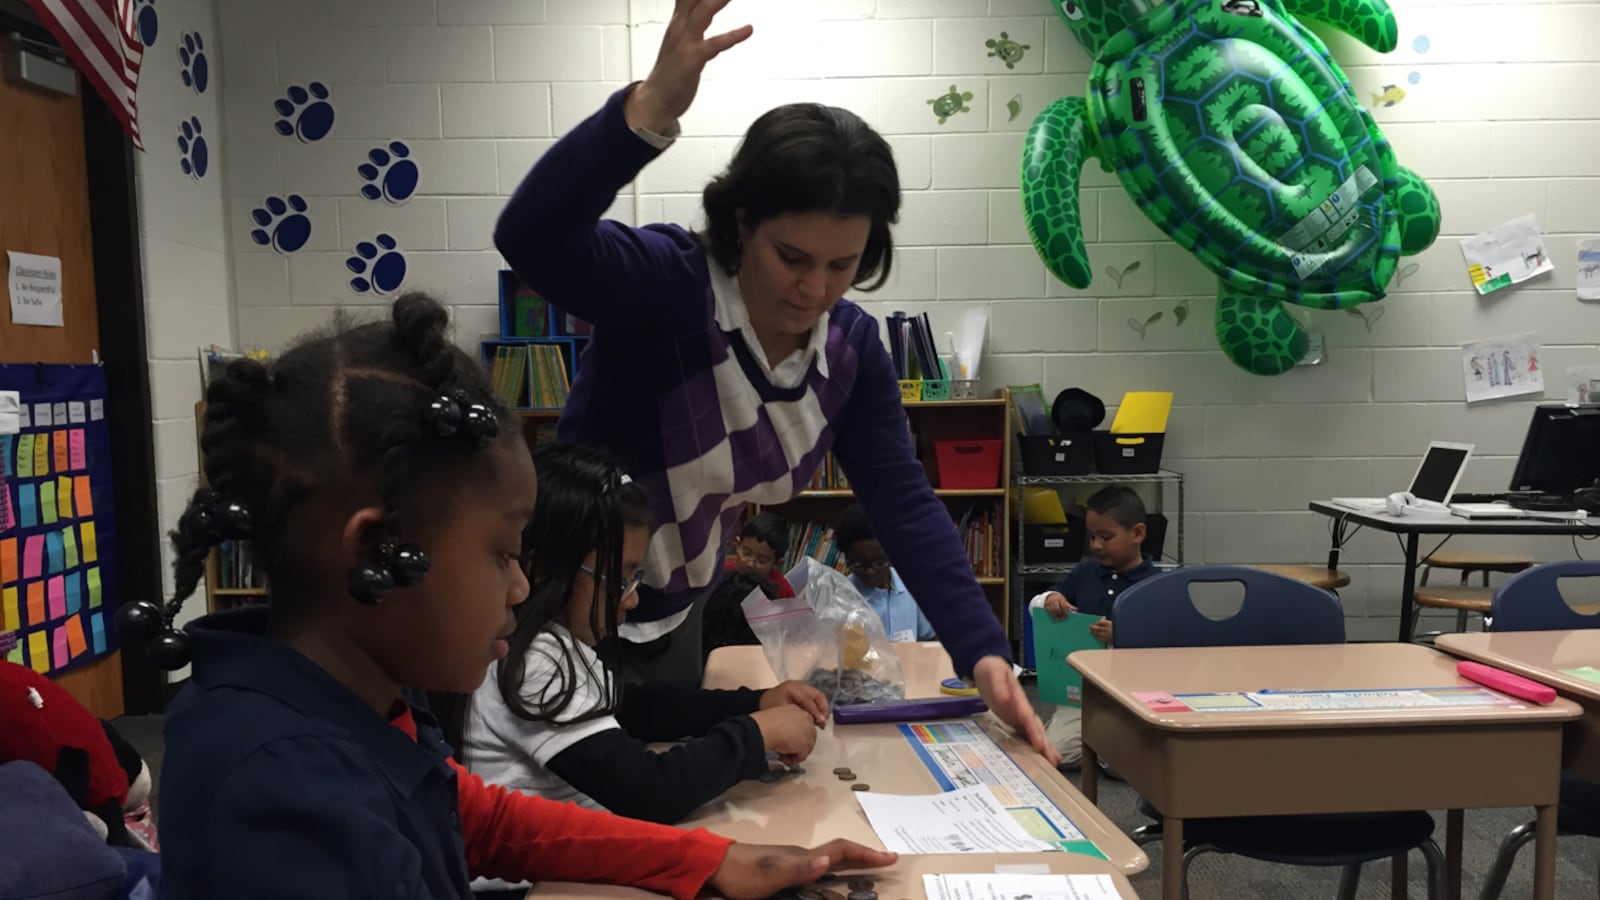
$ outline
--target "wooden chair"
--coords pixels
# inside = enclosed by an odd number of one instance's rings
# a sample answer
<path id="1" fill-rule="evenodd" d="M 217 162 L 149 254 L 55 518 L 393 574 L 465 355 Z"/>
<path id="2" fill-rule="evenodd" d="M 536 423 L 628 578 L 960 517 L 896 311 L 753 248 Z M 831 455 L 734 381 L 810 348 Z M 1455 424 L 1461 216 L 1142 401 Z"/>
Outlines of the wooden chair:
<path id="1" fill-rule="evenodd" d="M 1284 577 L 1330 591 L 1335 591 L 1349 585 L 1351 580 L 1348 574 L 1340 570 L 1313 565 L 1285 565 L 1271 564 L 1251 566 L 1252 568 Z"/>
<path id="2" fill-rule="evenodd" d="M 1533 567 L 1533 560 L 1524 556 L 1491 552 L 1437 550 L 1424 558 L 1415 595 L 1416 606 L 1437 609 L 1452 609 L 1456 611 L 1456 632 L 1466 632 L 1469 612 L 1489 617 L 1494 593 L 1490 586 L 1491 573 L 1516 574 Z M 1434 587 L 1427 584 L 1432 569 L 1456 570 L 1460 573 L 1458 585 L 1453 587 Z M 1481 587 L 1471 586 L 1469 582 L 1473 574 L 1481 574 Z M 1431 633 L 1422 637 L 1436 637 L 1438 633 Z"/>

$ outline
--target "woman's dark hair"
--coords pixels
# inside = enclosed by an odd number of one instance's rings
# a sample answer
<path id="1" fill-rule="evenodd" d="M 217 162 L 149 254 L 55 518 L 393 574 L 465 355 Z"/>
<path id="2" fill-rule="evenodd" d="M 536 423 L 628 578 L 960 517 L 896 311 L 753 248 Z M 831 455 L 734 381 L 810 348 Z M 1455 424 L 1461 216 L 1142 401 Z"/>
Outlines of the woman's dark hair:
<path id="1" fill-rule="evenodd" d="M 874 535 L 870 522 L 860 504 L 853 504 L 841 513 L 833 526 L 834 542 L 841 553 L 847 552 L 852 545 L 860 541 L 873 539 Z"/>
<path id="2" fill-rule="evenodd" d="M 602 641 L 596 651 L 613 676 L 600 686 L 602 693 L 600 705 L 576 717 L 563 716 L 584 680 L 577 667 L 584 665 L 566 637 L 556 640 L 561 655 L 548 657 L 561 676 L 546 685 L 525 685 L 528 653 L 547 651 L 532 646 L 539 635 L 561 624 L 581 565 L 589 552 L 595 553 L 595 595 L 590 614 L 590 633 L 615 635 L 619 624 L 622 589 L 634 573 L 622 571 L 622 550 L 625 528 L 652 526 L 647 495 L 608 455 L 597 449 L 569 443 L 544 443 L 532 451 L 539 484 L 534 516 L 524 530 L 522 547 L 531 585 L 530 597 L 515 610 L 516 626 L 507 656 L 495 666 L 496 683 L 503 701 L 512 714 L 526 721 L 571 724 L 613 714 L 622 694 L 617 641 Z M 460 755 L 464 753 L 465 710 L 445 725 L 446 738 Z M 531 704 L 524 698 L 537 695 L 539 702 Z"/>
<path id="3" fill-rule="evenodd" d="M 752 517 L 740 530 L 738 537 L 752 539 L 765 544 L 773 550 L 778 561 L 782 560 L 787 550 L 789 529 L 788 523 L 775 513 L 763 512 Z"/>
<path id="4" fill-rule="evenodd" d="M 437 508 L 417 509 L 419 492 L 491 465 L 479 445 L 460 433 L 445 438 L 428 428 L 429 407 L 446 395 L 491 411 L 501 436 L 518 434 L 507 411 L 490 390 L 483 366 L 456 347 L 448 338 L 449 312 L 435 298 L 412 292 L 394 301 L 389 320 L 353 325 L 338 316 L 331 329 L 306 337 L 269 366 L 251 359 L 236 360 L 208 386 L 201 438 L 206 486 L 195 492 L 171 539 L 176 556 L 174 594 L 163 613 L 168 623 L 203 578 L 207 556 L 217 537 L 191 525 L 223 500 L 248 514 L 248 538 L 253 558 L 274 588 L 272 602 L 281 609 L 298 591 L 278 591 L 306 577 L 293 553 L 285 551 L 295 533 L 288 527 L 291 514 L 307 497 L 372 484 L 385 508 L 387 527 L 406 541 L 440 513 Z"/>
<path id="5" fill-rule="evenodd" d="M 738 271 L 742 250 L 740 213 L 745 227 L 753 228 L 766 219 L 785 213 L 827 212 L 839 217 L 865 215 L 871 220 L 869 236 L 851 284 L 861 291 L 874 291 L 887 281 L 892 267 L 893 244 L 891 227 L 897 220 L 901 200 L 899 179 L 891 148 L 885 140 L 858 116 L 848 110 L 809 102 L 780 106 L 765 113 L 751 125 L 727 170 L 705 186 L 702 199 L 709 227 L 698 236 L 714 258 L 730 275 Z"/>

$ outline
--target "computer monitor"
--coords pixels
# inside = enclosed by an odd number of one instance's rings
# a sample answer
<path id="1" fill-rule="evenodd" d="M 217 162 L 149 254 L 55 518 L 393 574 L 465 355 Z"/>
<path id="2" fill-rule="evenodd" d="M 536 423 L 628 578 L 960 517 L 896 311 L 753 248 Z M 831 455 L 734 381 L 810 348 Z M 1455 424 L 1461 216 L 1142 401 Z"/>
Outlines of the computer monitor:
<path id="1" fill-rule="evenodd" d="M 1431 442 L 1408 490 L 1416 499 L 1448 504 L 1465 470 L 1466 464 L 1474 448 L 1471 444 L 1436 442 Z"/>
<path id="2" fill-rule="evenodd" d="M 1592 486 L 1600 479 L 1600 408 L 1544 405 L 1535 408 L 1510 485 L 1510 492 L 1567 496 L 1581 488 Z"/>

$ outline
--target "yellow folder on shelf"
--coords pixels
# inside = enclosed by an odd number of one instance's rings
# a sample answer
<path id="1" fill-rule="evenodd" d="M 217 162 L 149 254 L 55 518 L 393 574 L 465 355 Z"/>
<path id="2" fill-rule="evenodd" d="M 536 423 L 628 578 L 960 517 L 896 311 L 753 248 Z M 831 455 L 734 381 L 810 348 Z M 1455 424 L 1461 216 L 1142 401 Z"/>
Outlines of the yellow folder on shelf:
<path id="1" fill-rule="evenodd" d="M 1114 433 L 1133 434 L 1157 434 L 1165 432 L 1174 394 L 1170 392 L 1128 392 L 1124 396 L 1110 430 Z"/>
<path id="2" fill-rule="evenodd" d="M 1060 497 L 1056 490 L 1045 488 L 1024 488 L 1024 524 L 1064 524 L 1067 520 Z"/>

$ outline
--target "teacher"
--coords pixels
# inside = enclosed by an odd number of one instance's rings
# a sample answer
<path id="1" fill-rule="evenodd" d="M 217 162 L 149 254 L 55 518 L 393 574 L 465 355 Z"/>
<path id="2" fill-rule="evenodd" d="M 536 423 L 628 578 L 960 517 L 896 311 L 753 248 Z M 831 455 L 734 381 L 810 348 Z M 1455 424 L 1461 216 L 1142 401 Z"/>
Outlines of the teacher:
<path id="1" fill-rule="evenodd" d="M 632 227 L 600 218 L 622 189 L 670 145 L 694 98 L 705 63 L 752 35 L 750 25 L 708 38 L 705 30 L 729 0 L 678 0 L 649 77 L 620 91 L 545 153 L 519 186 L 496 224 L 495 243 L 515 271 L 546 300 L 592 324 L 593 334 L 558 424 L 561 439 L 605 448 L 625 464 L 650 497 L 656 528 L 648 548 L 640 604 L 620 633 L 628 677 L 697 685 L 700 676 L 701 610 L 708 588 L 721 573 L 730 533 L 747 503 L 778 504 L 796 497 L 830 450 L 843 467 L 883 546 L 948 650 L 958 673 L 972 677 L 989 706 L 1050 760 L 1058 759 L 1014 674 L 1006 635 L 978 584 L 950 515 L 933 492 L 910 439 L 897 381 L 876 320 L 843 296 L 847 289 L 873 290 L 889 277 L 901 187 L 888 143 L 852 112 L 813 103 L 775 107 L 751 125 L 728 169 L 703 190 L 707 229 L 697 233 L 669 223 Z"/>

